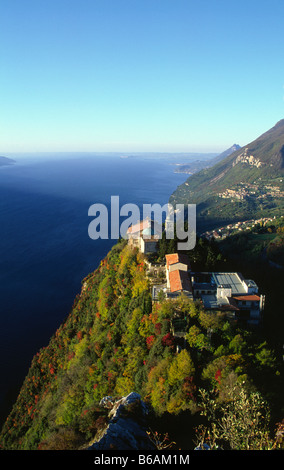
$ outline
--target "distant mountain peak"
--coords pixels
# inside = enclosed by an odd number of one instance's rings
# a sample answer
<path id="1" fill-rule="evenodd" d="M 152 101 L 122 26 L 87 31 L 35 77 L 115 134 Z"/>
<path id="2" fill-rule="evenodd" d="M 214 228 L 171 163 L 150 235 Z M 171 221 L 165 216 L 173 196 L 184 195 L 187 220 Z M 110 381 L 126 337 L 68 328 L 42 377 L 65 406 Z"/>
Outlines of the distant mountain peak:
<path id="1" fill-rule="evenodd" d="M 227 149 L 223 152 L 213 159 L 211 161 L 211 165 L 219 162 L 229 156 L 236 151 L 242 148 L 237 144 L 233 144 L 230 148 Z"/>

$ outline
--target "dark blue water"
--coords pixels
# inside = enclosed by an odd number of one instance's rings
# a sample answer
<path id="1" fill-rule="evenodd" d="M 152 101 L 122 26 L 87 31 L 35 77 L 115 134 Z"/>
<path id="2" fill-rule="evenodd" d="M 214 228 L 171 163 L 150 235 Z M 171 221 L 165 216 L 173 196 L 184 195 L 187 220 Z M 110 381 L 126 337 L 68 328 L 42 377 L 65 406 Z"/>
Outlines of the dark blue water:
<path id="1" fill-rule="evenodd" d="M 80 291 L 82 279 L 97 267 L 100 261 L 107 253 L 115 241 L 111 240 L 91 240 L 88 235 L 88 226 L 92 219 L 88 215 L 89 205 L 101 202 L 109 207 L 111 195 L 119 195 L 121 205 L 125 203 L 136 203 L 141 207 L 143 203 L 167 203 L 170 195 L 177 186 L 186 180 L 187 175 L 174 173 L 174 167 L 167 161 L 139 157 L 123 159 L 116 156 L 69 155 L 59 156 L 49 155 L 41 158 L 12 156 L 18 161 L 14 166 L 0 167 L 0 365 L 0 423 L 6 417 L 17 394 L 34 354 L 42 347 L 47 345 L 50 337 L 69 313 L 76 295 Z"/>

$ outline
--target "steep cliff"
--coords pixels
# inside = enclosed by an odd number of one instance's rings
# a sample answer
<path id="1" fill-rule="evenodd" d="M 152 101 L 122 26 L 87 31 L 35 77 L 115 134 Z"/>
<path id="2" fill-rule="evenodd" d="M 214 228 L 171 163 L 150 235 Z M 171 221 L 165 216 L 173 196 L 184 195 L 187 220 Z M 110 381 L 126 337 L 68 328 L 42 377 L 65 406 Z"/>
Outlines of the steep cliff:
<path id="1" fill-rule="evenodd" d="M 113 247 L 97 269 L 83 280 L 81 292 L 76 298 L 71 312 L 52 337 L 48 345 L 40 350 L 34 357 L 17 399 L 0 433 L 0 445 L 2 449 L 40 449 L 133 448 L 146 449 L 150 444 L 146 437 L 147 422 L 145 412 L 147 405 L 152 417 L 179 416 L 184 412 L 199 414 L 199 390 L 203 388 L 217 392 L 219 402 L 226 399 L 229 390 L 244 383 L 251 387 L 260 387 L 264 393 L 273 398 L 276 409 L 281 410 L 279 391 L 282 378 L 274 355 L 263 341 L 255 344 L 255 337 L 227 321 L 226 316 L 213 312 L 206 312 L 200 302 L 190 300 L 185 296 L 152 304 L 150 285 L 144 255 L 128 247 L 124 240 Z M 174 333 L 173 323 L 178 319 L 183 324 L 182 335 Z M 111 402 L 115 407 L 111 414 L 108 405 L 110 400 L 101 400 L 105 397 L 112 397 Z M 182 433 L 192 432 L 187 417 L 186 426 Z M 169 432 L 168 421 L 162 432 Z"/>

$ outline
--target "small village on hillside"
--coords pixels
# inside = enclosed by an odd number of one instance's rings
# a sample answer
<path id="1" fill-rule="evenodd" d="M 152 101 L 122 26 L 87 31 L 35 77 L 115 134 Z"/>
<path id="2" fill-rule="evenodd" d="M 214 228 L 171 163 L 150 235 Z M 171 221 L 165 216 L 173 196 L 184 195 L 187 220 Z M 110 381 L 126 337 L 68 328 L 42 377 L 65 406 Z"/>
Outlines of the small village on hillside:
<path id="1" fill-rule="evenodd" d="M 278 185 L 273 185 L 269 183 L 265 184 L 260 184 L 260 182 L 251 183 L 245 182 L 247 183 L 241 182 L 239 184 L 235 185 L 235 187 L 231 189 L 226 189 L 218 193 L 218 197 L 225 199 L 238 200 L 242 200 L 252 198 L 261 199 L 265 199 L 269 197 L 275 198 L 279 198 L 284 197 L 284 193 Z M 282 183 L 282 179 L 280 179 L 278 183 Z"/>
<path id="2" fill-rule="evenodd" d="M 258 287 L 254 281 L 250 279 L 246 279 L 241 273 L 235 272 L 198 272 L 192 271 L 189 260 L 187 255 L 182 253 L 174 253 L 172 254 L 167 254 L 163 263 L 157 264 L 151 264 L 148 260 L 147 264 L 148 268 L 147 273 L 151 280 L 152 298 L 154 302 L 165 299 L 173 299 L 182 294 L 193 300 L 197 300 L 201 301 L 205 310 L 218 311 L 226 313 L 230 319 L 244 321 L 249 325 L 258 326 L 261 320 L 261 314 L 264 308 L 265 296 L 258 293 Z M 156 252 L 158 247 L 159 236 L 154 230 L 154 221 L 145 219 L 130 227 L 127 233 L 128 243 L 131 247 L 138 248 L 140 252 L 149 255 Z"/>
<path id="3" fill-rule="evenodd" d="M 235 222 L 224 226 L 203 232 L 200 236 L 209 240 L 213 238 L 218 240 L 219 239 L 224 239 L 228 236 L 239 232 L 251 230 L 258 225 L 264 226 L 271 224 L 276 219 L 275 215 L 274 217 L 265 217 L 257 219 L 253 219 L 242 221 Z M 280 217 L 283 218 L 283 216 Z"/>

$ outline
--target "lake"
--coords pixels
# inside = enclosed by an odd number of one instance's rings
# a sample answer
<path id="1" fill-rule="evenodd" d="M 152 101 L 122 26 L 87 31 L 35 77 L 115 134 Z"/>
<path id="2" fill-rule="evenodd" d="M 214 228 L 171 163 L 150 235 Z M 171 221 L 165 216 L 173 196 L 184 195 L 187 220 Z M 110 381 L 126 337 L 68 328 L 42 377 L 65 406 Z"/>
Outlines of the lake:
<path id="1" fill-rule="evenodd" d="M 76 295 L 80 292 L 82 279 L 96 268 L 115 242 L 114 240 L 91 240 L 88 235 L 88 227 L 92 219 L 88 215 L 89 206 L 99 202 L 109 207 L 112 195 L 119 196 L 120 204 L 134 203 L 141 207 L 145 203 L 165 204 L 176 187 L 187 179 L 188 175 L 173 172 L 175 168 L 168 158 L 148 158 L 141 156 L 129 158 L 121 158 L 117 155 L 77 154 L 11 155 L 17 163 L 13 165 L 0 167 L 0 300 L 0 425 L 9 412 L 29 367 L 33 356 L 42 347 L 47 345 L 51 336 L 69 313 Z"/>

